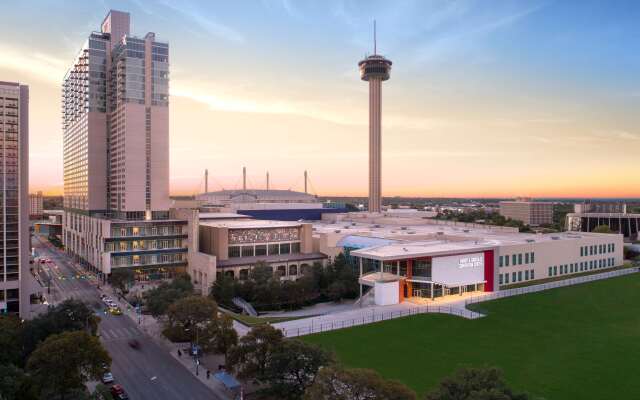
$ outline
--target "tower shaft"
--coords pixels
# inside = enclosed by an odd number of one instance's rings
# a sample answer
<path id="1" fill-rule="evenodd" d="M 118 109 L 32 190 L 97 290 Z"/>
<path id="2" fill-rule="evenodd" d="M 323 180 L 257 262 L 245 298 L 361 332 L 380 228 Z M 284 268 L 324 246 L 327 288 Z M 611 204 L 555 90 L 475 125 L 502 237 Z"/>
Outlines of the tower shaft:
<path id="1" fill-rule="evenodd" d="M 369 187 L 368 210 L 371 212 L 380 212 L 382 203 L 381 192 L 381 86 L 381 79 L 372 77 L 369 81 Z"/>

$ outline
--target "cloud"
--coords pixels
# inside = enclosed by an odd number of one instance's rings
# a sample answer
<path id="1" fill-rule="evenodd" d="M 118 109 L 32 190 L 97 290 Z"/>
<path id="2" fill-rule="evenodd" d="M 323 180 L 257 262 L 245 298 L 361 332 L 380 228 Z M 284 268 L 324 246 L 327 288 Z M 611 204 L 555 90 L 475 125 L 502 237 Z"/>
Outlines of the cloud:
<path id="1" fill-rule="evenodd" d="M 5 69 L 21 73 L 25 73 L 35 78 L 50 84 L 60 85 L 63 79 L 66 69 L 65 62 L 57 58 L 43 53 L 39 53 L 11 47 L 6 47 L 0 44 L 0 54 L 3 54 L 0 58 L 0 69 Z"/>
<path id="2" fill-rule="evenodd" d="M 343 108 L 337 109 L 327 108 L 324 103 L 312 102 L 295 102 L 281 99 L 265 98 L 260 99 L 260 96 L 252 95 L 253 100 L 240 99 L 231 95 L 216 95 L 211 93 L 215 90 L 209 90 L 187 82 L 174 81 L 170 89 L 171 95 L 186 98 L 201 103 L 216 111 L 248 113 L 279 114 L 285 114 L 293 116 L 305 117 L 332 123 L 351 126 L 366 126 L 368 122 L 368 110 Z M 460 122 L 442 119 L 410 116 L 399 114 L 385 113 L 382 124 L 387 128 L 393 129 L 430 130 L 462 125 Z M 225 90 L 216 90 L 217 94 Z"/>
<path id="3" fill-rule="evenodd" d="M 163 0 L 162 4 L 173 11 L 180 14 L 188 19 L 195 24 L 197 28 L 209 34 L 237 43 L 244 43 L 245 39 L 243 35 L 232 28 L 214 20 L 213 16 L 209 15 L 204 15 L 203 12 L 184 2 L 181 2 L 179 6 L 167 0 Z"/>

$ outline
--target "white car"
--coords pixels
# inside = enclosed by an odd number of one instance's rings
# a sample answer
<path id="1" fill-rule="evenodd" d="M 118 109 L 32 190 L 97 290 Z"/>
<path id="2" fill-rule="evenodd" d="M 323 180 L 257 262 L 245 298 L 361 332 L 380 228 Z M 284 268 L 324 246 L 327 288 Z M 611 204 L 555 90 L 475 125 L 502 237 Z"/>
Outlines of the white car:
<path id="1" fill-rule="evenodd" d="M 102 382 L 105 384 L 112 383 L 115 381 L 111 372 L 108 371 L 104 373 L 102 377 Z"/>

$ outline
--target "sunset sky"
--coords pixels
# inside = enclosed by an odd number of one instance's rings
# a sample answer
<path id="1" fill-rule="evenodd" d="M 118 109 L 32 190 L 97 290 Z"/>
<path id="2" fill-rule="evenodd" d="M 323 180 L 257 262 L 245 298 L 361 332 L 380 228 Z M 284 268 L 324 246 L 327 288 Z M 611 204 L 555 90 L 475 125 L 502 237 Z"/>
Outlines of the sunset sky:
<path id="1" fill-rule="evenodd" d="M 0 14 L 0 80 L 21 82 L 30 86 L 30 188 L 52 194 L 62 193 L 62 137 L 60 111 L 61 80 L 91 30 L 96 30 L 110 8 L 131 12 L 133 35 L 142 36 L 150 30 L 170 45 L 171 81 L 170 127 L 171 143 L 171 193 L 192 194 L 203 190 L 203 170 L 209 168 L 210 190 L 240 188 L 242 165 L 247 167 L 250 187 L 264 187 L 264 173 L 270 170 L 272 188 L 301 190 L 303 170 L 308 169 L 313 193 L 320 195 L 367 195 L 368 102 L 367 84 L 359 79 L 357 63 L 372 47 L 372 19 L 378 20 L 378 51 L 394 62 L 390 80 L 383 84 L 383 195 L 388 196 L 486 197 L 490 196 L 579 197 L 640 197 L 640 1 L 329 1 L 168 1 L 15 1 Z"/>

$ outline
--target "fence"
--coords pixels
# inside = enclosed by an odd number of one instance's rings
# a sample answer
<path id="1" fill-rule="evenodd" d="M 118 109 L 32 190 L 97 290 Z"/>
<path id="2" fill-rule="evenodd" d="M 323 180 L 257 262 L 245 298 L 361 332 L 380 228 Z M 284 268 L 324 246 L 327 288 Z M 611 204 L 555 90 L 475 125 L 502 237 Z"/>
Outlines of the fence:
<path id="1" fill-rule="evenodd" d="M 402 310 L 383 312 L 376 312 L 373 308 L 371 315 L 364 315 L 360 317 L 342 320 L 313 324 L 309 326 L 288 328 L 282 328 L 281 330 L 286 337 L 294 337 L 340 329 L 369 324 L 397 318 L 430 313 L 441 313 L 454 315 L 470 319 L 474 319 L 483 317 L 483 315 L 475 311 L 447 306 L 423 306 L 421 307 L 415 307 Z"/>
<path id="2" fill-rule="evenodd" d="M 448 306 L 423 306 L 388 312 L 376 312 L 373 308 L 371 315 L 365 315 L 355 318 L 313 324 L 313 318 L 311 325 L 302 327 L 280 328 L 286 337 L 294 337 L 363 325 L 398 318 L 429 313 L 441 313 L 454 315 L 469 319 L 477 319 L 486 315 L 466 308 L 468 304 L 483 302 L 522 294 L 533 293 L 551 289 L 595 281 L 639 272 L 640 268 L 633 267 L 599 274 L 566 279 L 559 281 L 519 288 L 508 289 L 480 296 L 467 298 L 465 302 L 465 308 L 459 308 Z"/>
<path id="3" fill-rule="evenodd" d="M 501 290 L 497 292 L 492 293 L 481 296 L 467 298 L 465 301 L 465 305 L 482 302 L 524 294 L 533 293 L 547 290 L 557 288 L 590 282 L 620 276 L 626 275 L 639 272 L 639 268 L 635 267 L 631 267 L 618 270 L 597 274 L 565 279 L 553 282 L 546 283 L 517 288 Z"/>

